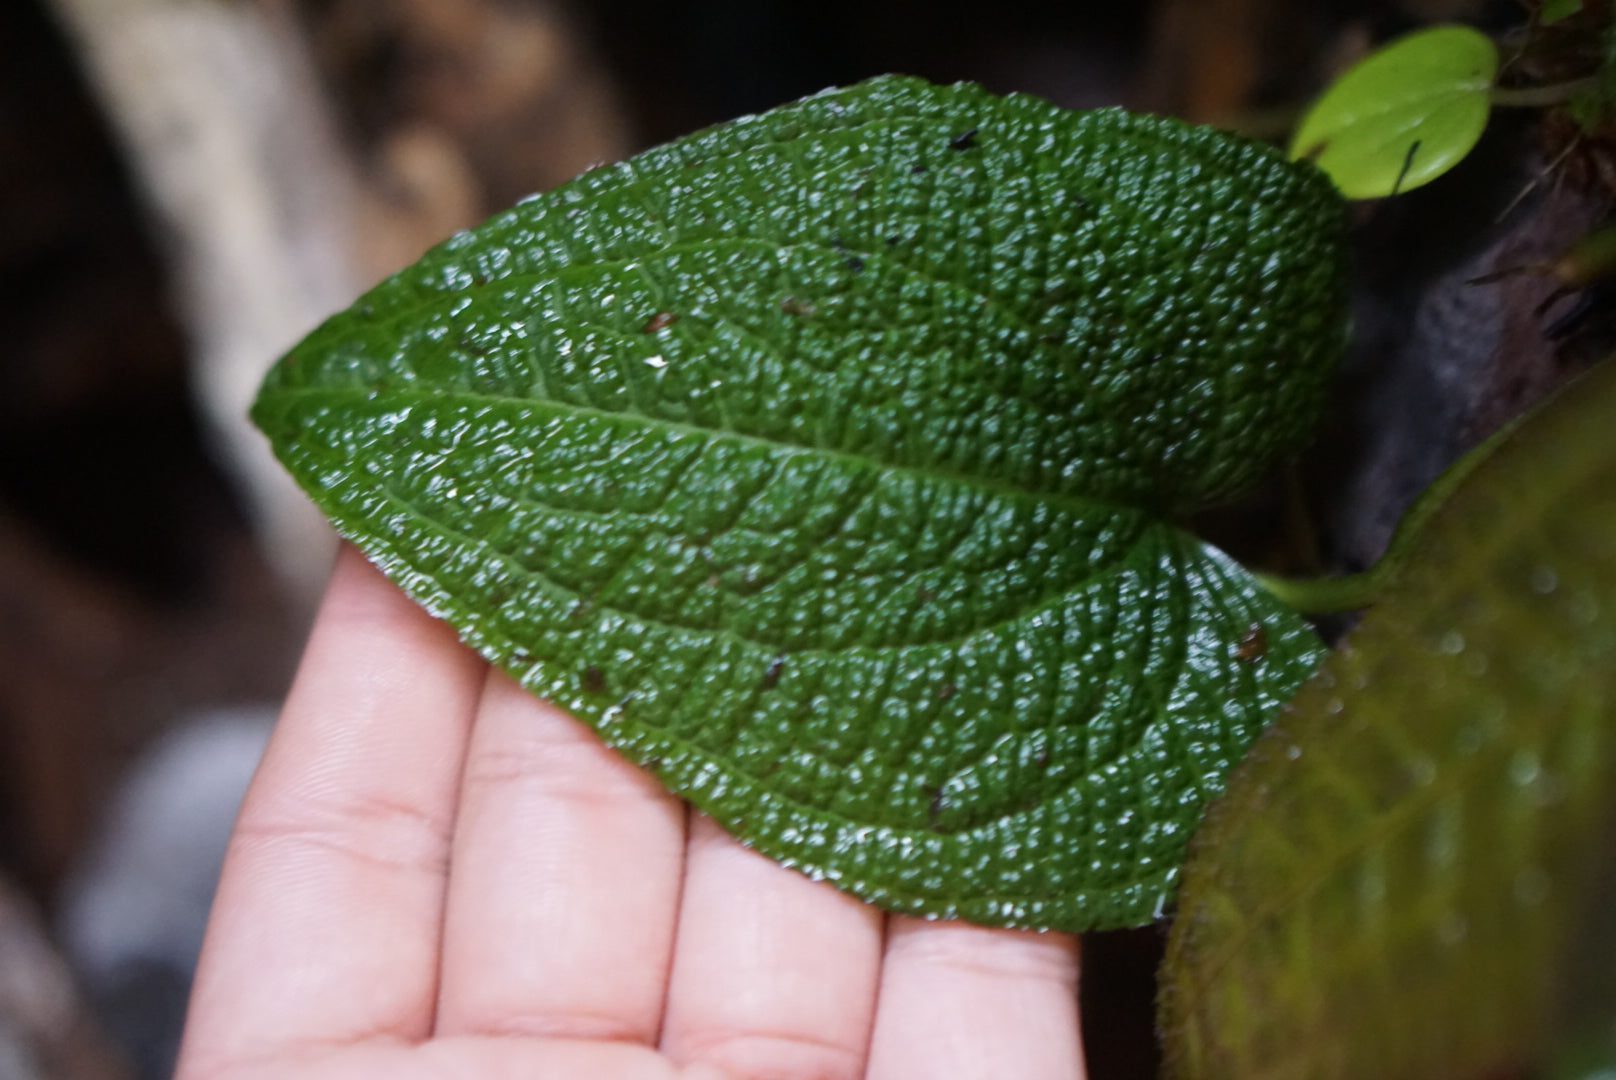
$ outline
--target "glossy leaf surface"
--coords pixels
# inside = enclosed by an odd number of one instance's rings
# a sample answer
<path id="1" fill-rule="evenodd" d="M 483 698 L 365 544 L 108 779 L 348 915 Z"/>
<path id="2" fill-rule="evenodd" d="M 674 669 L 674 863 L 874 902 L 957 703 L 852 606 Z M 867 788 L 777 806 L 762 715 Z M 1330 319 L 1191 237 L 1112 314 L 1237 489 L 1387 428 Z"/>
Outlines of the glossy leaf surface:
<path id="1" fill-rule="evenodd" d="M 1340 201 L 1317 170 L 1227 135 L 1119 112 L 1069 113 L 1037 100 L 887 77 L 721 126 L 585 175 L 448 242 L 315 332 L 269 375 L 253 413 L 283 460 L 338 525 L 396 581 L 534 691 L 571 709 L 616 747 L 761 851 L 895 910 L 1069 928 L 1148 921 L 1164 903 L 1197 812 L 1257 730 L 1317 662 L 1317 639 L 1225 556 L 1172 527 L 1169 516 L 1235 491 L 1306 434 L 1344 332 Z"/>
<path id="2" fill-rule="evenodd" d="M 1484 132 L 1490 108 L 1490 94 L 1498 63 L 1497 49 L 1485 35 L 1469 27 L 1450 25 L 1415 32 L 1377 49 L 1337 79 L 1308 110 L 1292 139 L 1291 156 L 1315 161 L 1349 199 L 1381 198 L 1416 188 L 1444 174 L 1466 156 Z"/>
<path id="3" fill-rule="evenodd" d="M 1522 428 L 1472 474 L 1435 519 L 1400 583 L 1252 748 L 1194 841 L 1164 971 L 1163 1026 L 1172 1074 L 1184 1080 L 1478 1077 L 1541 1074 L 1527 1068 L 1563 1056 L 1564 1044 L 1595 1032 L 1609 1061 L 1616 1010 L 1616 922 L 1608 904 L 1616 874 L 1616 598 L 1616 450 L 1610 440 L 1610 417 L 1616 410 L 1616 367 L 1608 364 Z"/>

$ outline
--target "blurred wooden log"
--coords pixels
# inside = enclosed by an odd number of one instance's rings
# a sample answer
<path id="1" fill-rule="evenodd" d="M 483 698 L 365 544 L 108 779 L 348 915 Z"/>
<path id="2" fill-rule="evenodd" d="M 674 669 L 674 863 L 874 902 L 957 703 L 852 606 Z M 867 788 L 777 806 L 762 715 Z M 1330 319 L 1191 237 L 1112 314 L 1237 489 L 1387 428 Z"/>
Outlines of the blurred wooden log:
<path id="1" fill-rule="evenodd" d="M 359 287 L 351 229 L 358 192 L 355 171 L 334 137 L 292 28 L 259 4 L 179 0 L 51 0 L 78 48 L 170 247 L 181 308 L 193 337 L 197 356 L 195 385 L 223 458 L 242 480 L 272 559 L 302 594 L 313 595 L 324 576 L 331 544 L 324 524 L 271 458 L 263 441 L 245 424 L 244 412 L 267 365 L 326 315 L 350 302 Z"/>
<path id="2" fill-rule="evenodd" d="M 74 39 L 170 247 L 182 311 L 195 341 L 195 386 L 221 453 L 248 497 L 265 549 L 298 594 L 311 599 L 324 579 L 331 543 L 328 531 L 243 417 L 268 364 L 327 315 L 349 304 L 364 285 L 417 257 L 429 245 L 498 206 L 623 152 L 626 144 L 609 87 L 552 4 L 505 5 L 476 0 L 415 0 L 409 3 L 348 2 L 325 5 L 324 25 L 345 21 L 348 33 L 323 54 L 340 88 L 342 59 L 383 39 L 404 57 L 410 78 L 370 91 L 390 98 L 389 125 L 357 153 L 339 139 L 292 0 L 49 0 Z"/>

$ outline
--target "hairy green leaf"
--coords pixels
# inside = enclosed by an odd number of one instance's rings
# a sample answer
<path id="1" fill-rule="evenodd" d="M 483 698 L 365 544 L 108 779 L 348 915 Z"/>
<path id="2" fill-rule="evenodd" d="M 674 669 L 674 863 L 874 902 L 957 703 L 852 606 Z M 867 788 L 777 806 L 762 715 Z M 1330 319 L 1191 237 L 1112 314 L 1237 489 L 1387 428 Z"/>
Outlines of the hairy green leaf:
<path id="1" fill-rule="evenodd" d="M 1164 973 L 1163 1027 L 1173 1075 L 1188 1080 L 1471 1078 L 1507 1075 L 1553 1056 L 1561 1040 L 1597 1034 L 1609 1062 L 1616 1008 L 1616 923 L 1608 908 L 1616 855 L 1609 842 L 1616 817 L 1616 452 L 1609 420 L 1616 410 L 1616 365 L 1608 365 L 1524 426 L 1473 473 L 1428 525 L 1427 537 L 1398 584 L 1237 767 L 1192 846 Z"/>
<path id="2" fill-rule="evenodd" d="M 1441 176 L 1466 156 L 1480 138 L 1489 116 L 1491 87 L 1498 65 L 1497 49 L 1485 35 L 1469 27 L 1449 24 L 1415 32 L 1374 51 L 1338 78 L 1310 108 L 1292 138 L 1291 156 L 1315 161 L 1350 199 L 1378 198 L 1414 189 Z"/>
<path id="3" fill-rule="evenodd" d="M 1231 136 L 1116 111 L 1074 114 L 1033 99 L 887 77 L 714 128 L 583 176 L 446 243 L 315 332 L 269 374 L 253 414 L 282 459 L 345 533 L 402 586 L 530 688 L 567 708 L 758 850 L 896 910 L 1070 928 L 1148 921 L 1166 900 L 1192 823 L 1252 736 L 1318 661 L 1313 633 L 1226 557 L 1172 527 L 1169 517 L 1238 489 L 1306 434 L 1343 335 L 1342 204 L 1318 171 Z"/>

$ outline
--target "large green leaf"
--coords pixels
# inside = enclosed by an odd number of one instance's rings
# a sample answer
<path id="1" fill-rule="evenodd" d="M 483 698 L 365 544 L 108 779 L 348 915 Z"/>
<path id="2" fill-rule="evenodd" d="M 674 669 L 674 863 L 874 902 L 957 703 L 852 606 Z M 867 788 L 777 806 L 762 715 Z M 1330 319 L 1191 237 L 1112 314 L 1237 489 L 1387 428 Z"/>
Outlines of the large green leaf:
<path id="1" fill-rule="evenodd" d="M 1292 137 L 1291 155 L 1314 160 L 1350 199 L 1387 197 L 1424 185 L 1447 172 L 1470 152 L 1484 131 L 1491 106 L 1490 95 L 1498 64 L 1497 50 L 1489 38 L 1470 27 L 1449 24 L 1412 33 L 1372 52 L 1333 83 L 1310 108 Z"/>
<path id="2" fill-rule="evenodd" d="M 1554 1057 L 1564 1041 L 1596 1036 L 1609 1063 L 1616 1033 L 1616 926 L 1608 891 L 1616 876 L 1616 558 L 1616 447 L 1609 435 L 1616 404 L 1616 365 L 1609 364 L 1519 431 L 1472 475 L 1428 524 L 1427 538 L 1396 587 L 1254 747 L 1193 843 L 1164 973 L 1163 1026 L 1173 1075 L 1188 1080 L 1494 1078 Z"/>
<path id="3" fill-rule="evenodd" d="M 1166 517 L 1236 490 L 1306 434 L 1343 335 L 1342 205 L 1321 174 L 1254 143 L 1120 111 L 1073 114 L 1034 99 L 888 77 L 715 128 L 583 176 L 446 243 L 318 330 L 270 373 L 253 413 L 283 460 L 343 531 L 401 585 L 532 690 L 573 710 L 611 743 L 763 852 L 896 910 L 1070 928 L 1148 921 L 1169 895 L 1189 827 L 1255 732 L 1315 665 L 1321 649 L 1309 629 L 1225 557 L 1174 528 Z"/>

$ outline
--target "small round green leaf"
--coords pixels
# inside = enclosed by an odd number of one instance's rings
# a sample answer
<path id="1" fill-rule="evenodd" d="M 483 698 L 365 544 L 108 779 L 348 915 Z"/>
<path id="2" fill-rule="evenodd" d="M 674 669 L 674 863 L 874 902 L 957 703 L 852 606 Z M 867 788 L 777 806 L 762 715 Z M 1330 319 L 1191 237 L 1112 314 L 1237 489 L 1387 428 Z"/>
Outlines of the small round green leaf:
<path id="1" fill-rule="evenodd" d="M 481 651 L 762 852 L 895 910 L 1069 929 L 1147 922 L 1167 903 L 1187 835 L 1231 764 L 1323 652 L 1310 628 L 1224 555 L 1177 529 L 1173 517 L 1237 489 L 1308 434 L 1344 336 L 1343 204 L 1317 169 L 1221 132 L 1110 110 L 1074 114 L 1035 99 L 887 77 L 729 123 L 589 173 L 445 243 L 316 331 L 270 373 L 253 411 L 278 454 L 348 538 Z"/>
<path id="2" fill-rule="evenodd" d="M 1498 64 L 1497 49 L 1486 36 L 1467 26 L 1447 25 L 1416 32 L 1376 50 L 1342 75 L 1310 108 L 1291 141 L 1290 156 L 1315 161 L 1349 199 L 1386 197 L 1423 185 L 1447 172 L 1471 150 L 1484 131 L 1490 106 L 1489 95 Z"/>

